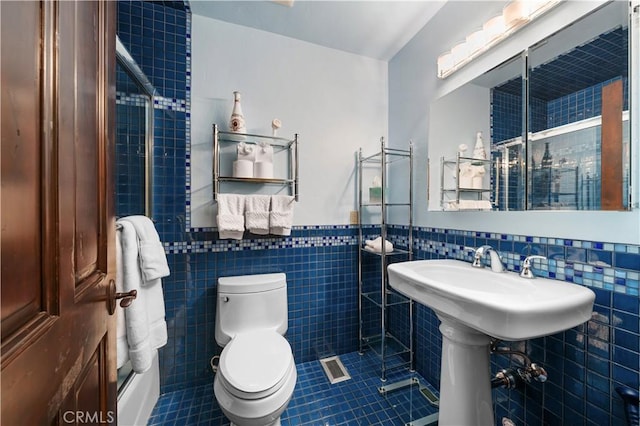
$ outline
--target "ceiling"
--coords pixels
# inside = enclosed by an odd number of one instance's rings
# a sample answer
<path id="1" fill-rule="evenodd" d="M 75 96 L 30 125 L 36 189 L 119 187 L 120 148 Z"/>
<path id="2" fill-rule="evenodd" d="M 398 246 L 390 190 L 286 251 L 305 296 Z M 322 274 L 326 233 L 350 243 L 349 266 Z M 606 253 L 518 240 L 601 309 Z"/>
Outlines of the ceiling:
<path id="1" fill-rule="evenodd" d="M 198 15 L 270 32 L 324 46 L 372 58 L 388 61 L 432 18 L 446 1 L 390 1 L 368 0 L 343 1 L 307 0 L 296 0 L 290 8 L 272 1 L 221 1 L 191 0 L 192 13 Z"/>

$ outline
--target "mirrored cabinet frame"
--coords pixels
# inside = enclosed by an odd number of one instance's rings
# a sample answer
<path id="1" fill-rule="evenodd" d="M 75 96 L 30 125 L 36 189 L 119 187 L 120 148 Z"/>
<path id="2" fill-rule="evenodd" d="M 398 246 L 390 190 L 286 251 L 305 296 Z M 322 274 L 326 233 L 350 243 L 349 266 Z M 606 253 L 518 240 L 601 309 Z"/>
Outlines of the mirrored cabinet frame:
<path id="1" fill-rule="evenodd" d="M 628 210 L 638 202 L 631 189 L 630 110 L 632 58 L 628 31 L 633 30 L 631 9 L 624 18 L 627 22 L 614 23 L 612 27 L 606 27 L 624 2 L 606 4 L 546 38 L 525 49 L 518 55 L 487 72 L 475 80 L 491 80 L 490 74 L 505 74 L 506 68 L 521 74 L 510 79 L 508 89 L 518 97 L 520 105 L 510 100 L 506 108 L 512 110 L 509 117 L 500 116 L 501 102 L 496 102 L 494 94 L 500 83 L 495 84 L 491 90 L 491 106 L 490 123 L 492 160 L 491 175 L 492 204 L 499 210 Z M 617 105 L 622 115 L 622 123 L 616 123 L 612 126 L 623 140 L 617 142 L 617 173 L 607 182 L 601 175 L 599 167 L 602 162 L 603 175 L 614 167 L 610 159 L 605 162 L 606 146 L 601 141 L 602 114 L 600 88 L 618 87 Z M 584 34 L 575 35 L 595 19 L 606 22 L 592 39 L 584 39 Z M 595 58 L 596 54 L 610 55 L 613 46 L 628 54 L 613 58 Z M 587 64 L 588 60 L 600 69 L 584 69 L 585 77 L 575 78 L 581 71 L 574 64 Z M 494 121 L 501 117 L 511 132 L 506 139 Z M 554 118 L 562 101 L 564 110 L 563 115 L 572 117 Z M 617 192 L 616 201 L 607 204 L 604 199 Z M 548 112 L 539 113 L 541 101 Z M 606 70 L 614 61 L 614 70 Z M 568 102 L 578 103 L 566 108 Z M 576 113 L 580 107 L 586 111 Z M 542 100 L 535 97 L 540 93 Z M 610 122 L 605 114 L 605 122 Z"/>
<path id="2" fill-rule="evenodd" d="M 568 3 L 562 5 L 539 23 L 539 27 L 529 34 L 524 34 L 515 42 L 499 46 L 438 85 L 435 97 L 431 104 L 428 145 L 428 162 L 431 166 L 428 170 L 428 207 L 433 226 L 527 235 L 552 235 L 569 238 L 640 243 L 640 211 L 638 201 L 640 197 L 639 157 L 640 131 L 637 124 L 640 120 L 640 90 L 636 81 L 640 81 L 640 48 L 634 40 L 640 39 L 640 0 L 615 3 L 629 5 L 627 14 L 630 19 L 629 32 L 629 113 L 629 132 L 628 173 L 629 179 L 627 205 L 624 210 L 605 211 L 601 210 L 571 210 L 511 209 L 503 211 L 463 211 L 452 213 L 443 210 L 440 204 L 440 177 L 439 160 L 442 156 L 449 157 L 455 156 L 456 148 L 461 142 L 471 146 L 473 134 L 479 129 L 491 135 L 489 100 L 474 103 L 467 98 L 469 87 L 491 70 L 501 69 L 511 60 L 521 61 L 522 54 L 527 49 L 597 13 L 601 9 L 615 2 L 584 3 Z M 522 152 L 520 163 L 512 163 L 513 170 L 526 171 L 526 153 Z M 511 147 L 512 151 L 525 150 L 514 143 Z M 520 61 L 514 65 L 521 71 L 525 68 Z M 604 227 L 593 227 L 594 222 L 608 224 Z M 453 127 L 451 116 L 457 117 Z M 491 189 L 496 189 L 492 178 Z"/>

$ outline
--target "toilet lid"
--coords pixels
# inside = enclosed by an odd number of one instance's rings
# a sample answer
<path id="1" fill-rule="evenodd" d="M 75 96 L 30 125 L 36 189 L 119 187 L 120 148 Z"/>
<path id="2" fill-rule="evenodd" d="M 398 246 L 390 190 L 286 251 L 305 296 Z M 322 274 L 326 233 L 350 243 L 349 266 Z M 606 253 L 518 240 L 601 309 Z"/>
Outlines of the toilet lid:
<path id="1" fill-rule="evenodd" d="M 221 355 L 219 366 L 219 372 L 232 387 L 244 394 L 259 393 L 272 388 L 282 382 L 286 374 L 290 370 L 293 359 L 290 346 L 286 339 L 275 331 L 269 331 L 261 330 L 237 334 L 225 347 Z"/>

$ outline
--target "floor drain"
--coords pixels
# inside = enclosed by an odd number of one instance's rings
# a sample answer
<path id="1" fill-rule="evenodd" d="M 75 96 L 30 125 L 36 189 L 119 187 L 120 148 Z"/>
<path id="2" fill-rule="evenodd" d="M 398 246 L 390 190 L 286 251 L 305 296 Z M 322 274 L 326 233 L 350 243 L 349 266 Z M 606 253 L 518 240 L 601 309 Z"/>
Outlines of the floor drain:
<path id="1" fill-rule="evenodd" d="M 344 366 L 340 360 L 338 356 L 332 356 L 327 358 L 321 359 L 320 362 L 331 384 L 339 383 L 340 382 L 351 379 L 351 377 Z"/>

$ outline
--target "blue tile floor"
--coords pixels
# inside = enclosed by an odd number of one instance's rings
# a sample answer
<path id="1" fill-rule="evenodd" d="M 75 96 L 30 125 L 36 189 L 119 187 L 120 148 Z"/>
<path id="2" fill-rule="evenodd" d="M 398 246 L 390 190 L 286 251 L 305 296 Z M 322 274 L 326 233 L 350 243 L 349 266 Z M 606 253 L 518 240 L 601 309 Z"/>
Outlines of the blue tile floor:
<path id="1" fill-rule="evenodd" d="M 281 418 L 282 426 L 305 425 L 404 425 L 416 419 L 433 418 L 438 408 L 429 404 L 419 390 L 420 386 L 411 386 L 381 395 L 378 391 L 378 387 L 414 377 L 423 385 L 435 393 L 435 389 L 415 373 L 404 371 L 388 374 L 387 382 L 381 382 L 379 376 L 380 364 L 374 353 L 368 352 L 363 355 L 355 352 L 339 356 L 352 378 L 346 381 L 334 384 L 330 384 L 319 362 L 313 361 L 297 365 L 298 378 L 292 399 Z M 161 395 L 150 417 L 148 425 L 229 425 L 229 422 L 219 409 L 213 391 L 213 383 Z M 429 425 L 436 423 L 424 422 L 415 424 Z"/>

